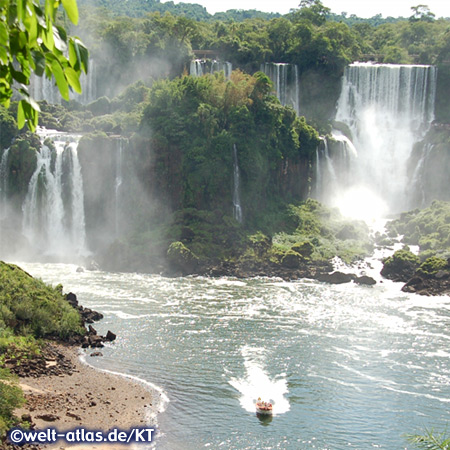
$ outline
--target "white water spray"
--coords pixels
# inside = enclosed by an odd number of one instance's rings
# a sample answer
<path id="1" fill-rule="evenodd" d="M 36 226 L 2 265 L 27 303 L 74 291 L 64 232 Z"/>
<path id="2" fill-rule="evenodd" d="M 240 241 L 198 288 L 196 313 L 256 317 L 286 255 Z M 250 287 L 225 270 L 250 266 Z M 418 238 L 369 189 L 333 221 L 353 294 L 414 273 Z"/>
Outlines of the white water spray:
<path id="1" fill-rule="evenodd" d="M 263 349 L 256 349 L 245 346 L 240 350 L 244 358 L 245 375 L 241 378 L 236 378 L 232 377 L 229 381 L 230 385 L 234 387 L 241 394 L 240 401 L 241 406 L 246 410 L 250 412 L 255 412 L 255 401 L 260 397 L 265 401 L 270 401 L 273 405 L 273 414 L 276 415 L 286 413 L 291 408 L 288 400 L 285 396 L 288 392 L 287 380 L 281 374 L 278 379 L 270 377 L 263 367 Z"/>
<path id="2" fill-rule="evenodd" d="M 300 114 L 299 97 L 299 78 L 298 67 L 299 66 L 285 63 L 265 63 L 261 65 L 261 71 L 265 73 L 270 78 L 274 84 L 277 97 L 283 106 L 292 106 L 296 113 Z"/>
<path id="3" fill-rule="evenodd" d="M 23 233 L 35 249 L 43 255 L 51 255 L 63 260 L 69 260 L 82 257 L 89 254 L 86 247 L 86 241 L 83 186 L 80 165 L 77 152 L 77 142 L 67 142 L 63 140 L 54 140 L 54 149 L 44 144 L 37 155 L 36 168 L 30 180 L 28 191 L 23 206 Z"/>
<path id="4" fill-rule="evenodd" d="M 407 206 L 407 198 L 409 181 L 407 177 L 407 161 L 411 153 L 414 143 L 419 141 L 427 131 L 434 117 L 434 103 L 436 87 L 436 68 L 429 66 L 416 66 L 362 63 L 354 63 L 345 70 L 341 95 L 339 99 L 336 120 L 345 123 L 352 133 L 352 141 L 359 156 L 351 162 L 351 183 L 347 189 L 363 188 L 386 203 L 391 212 L 403 211 Z M 339 196 L 341 200 L 346 196 L 346 189 L 341 189 Z M 364 203 L 368 203 L 367 198 L 360 198 Z M 355 201 L 354 195 L 348 201 Z"/>

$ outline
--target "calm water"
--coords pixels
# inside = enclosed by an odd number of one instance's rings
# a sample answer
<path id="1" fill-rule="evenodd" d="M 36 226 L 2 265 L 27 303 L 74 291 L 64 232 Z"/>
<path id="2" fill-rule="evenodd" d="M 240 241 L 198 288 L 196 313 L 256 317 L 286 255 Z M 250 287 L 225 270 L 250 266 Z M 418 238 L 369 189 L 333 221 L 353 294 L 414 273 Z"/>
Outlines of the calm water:
<path id="1" fill-rule="evenodd" d="M 423 432 L 425 427 L 444 430 L 450 418 L 450 297 L 423 297 L 401 293 L 399 284 L 385 283 L 374 288 L 351 285 L 330 286 L 310 281 L 286 282 L 275 279 L 253 279 L 249 280 L 192 278 L 169 279 L 151 275 L 96 272 L 77 273 L 74 265 L 24 264 L 24 269 L 50 283 L 63 283 L 66 292 L 74 291 L 83 305 L 103 312 L 106 318 L 95 326 L 102 334 L 110 329 L 118 334 L 117 342 L 102 350 L 104 358 L 88 358 L 89 362 L 99 367 L 139 377 L 160 387 L 162 391 L 156 394 L 161 412 L 155 422 L 160 434 L 155 445 L 159 449 L 330 449 L 334 450 L 375 448 L 392 450 L 408 448 L 404 434 Z M 259 396 L 273 401 L 275 416 L 261 421 L 254 413 L 254 401 Z"/>

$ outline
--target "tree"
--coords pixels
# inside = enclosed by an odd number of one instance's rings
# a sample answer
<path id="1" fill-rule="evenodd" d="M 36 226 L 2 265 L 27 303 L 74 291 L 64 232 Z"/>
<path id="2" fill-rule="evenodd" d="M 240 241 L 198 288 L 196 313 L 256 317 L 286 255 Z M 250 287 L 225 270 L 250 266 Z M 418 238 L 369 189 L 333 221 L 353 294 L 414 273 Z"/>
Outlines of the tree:
<path id="1" fill-rule="evenodd" d="M 82 93 L 79 78 L 82 71 L 87 73 L 88 67 L 88 51 L 81 41 L 75 37 L 69 37 L 64 27 L 56 24 L 56 14 L 61 4 L 67 16 L 75 26 L 78 22 L 78 10 L 76 0 L 46 0 L 43 8 L 38 0 L 2 0 L 0 4 L 0 103 L 8 108 L 15 89 L 21 97 L 18 106 L 17 121 L 20 129 L 26 124 L 30 130 L 34 131 L 38 122 L 39 105 L 29 95 L 28 89 L 32 72 L 37 76 L 54 77 L 57 86 L 64 100 L 69 100 L 69 88 L 78 93 Z"/>
<path id="2" fill-rule="evenodd" d="M 415 13 L 408 19 L 413 22 L 416 21 L 420 21 L 433 22 L 435 19 L 435 14 L 431 12 L 428 6 L 426 5 L 421 5 L 423 4 L 409 8 Z"/>

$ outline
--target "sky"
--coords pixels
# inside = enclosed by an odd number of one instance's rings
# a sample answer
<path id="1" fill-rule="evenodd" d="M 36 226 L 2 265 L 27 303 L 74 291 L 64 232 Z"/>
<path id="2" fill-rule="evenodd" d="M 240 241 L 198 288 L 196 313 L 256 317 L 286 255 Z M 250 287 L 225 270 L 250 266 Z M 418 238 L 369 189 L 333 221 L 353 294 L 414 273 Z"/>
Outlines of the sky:
<path id="1" fill-rule="evenodd" d="M 422 4 L 427 5 L 437 18 L 442 17 L 450 17 L 450 0 L 322 0 L 323 4 L 328 7 L 335 13 L 347 12 L 348 15 L 355 14 L 360 17 L 368 18 L 380 13 L 385 17 L 391 16 L 396 17 L 402 16 L 407 17 L 412 16 L 411 6 L 416 6 Z M 230 0 L 223 1 L 213 0 L 185 0 L 189 3 L 195 3 L 203 5 L 209 13 L 213 14 L 220 11 L 225 11 L 229 9 L 245 9 L 243 10 L 255 9 L 266 12 L 277 12 L 284 14 L 298 7 L 300 0 Z M 175 0 L 175 4 L 179 2 Z"/>

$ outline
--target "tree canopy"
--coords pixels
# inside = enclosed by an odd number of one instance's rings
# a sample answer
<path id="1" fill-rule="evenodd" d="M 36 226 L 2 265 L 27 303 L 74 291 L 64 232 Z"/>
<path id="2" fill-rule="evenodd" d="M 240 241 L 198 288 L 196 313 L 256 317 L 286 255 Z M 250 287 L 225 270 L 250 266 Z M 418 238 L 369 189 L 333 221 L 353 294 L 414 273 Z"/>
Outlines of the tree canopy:
<path id="1" fill-rule="evenodd" d="M 67 36 L 66 28 L 56 23 L 57 13 L 61 4 L 67 18 L 74 24 L 78 24 L 78 9 L 76 0 L 45 0 L 43 7 L 38 0 L 5 0 L 0 3 L 0 104 L 8 107 L 15 90 L 20 96 L 17 118 L 19 129 L 26 124 L 32 131 L 37 127 L 39 107 L 29 94 L 28 87 L 33 73 L 37 76 L 53 77 L 63 98 L 69 101 L 69 89 L 73 89 L 76 93 L 81 93 L 80 74 L 88 71 L 88 51 L 79 38 Z"/>

